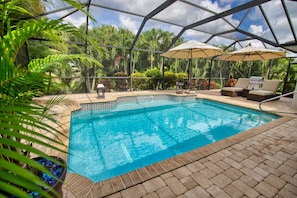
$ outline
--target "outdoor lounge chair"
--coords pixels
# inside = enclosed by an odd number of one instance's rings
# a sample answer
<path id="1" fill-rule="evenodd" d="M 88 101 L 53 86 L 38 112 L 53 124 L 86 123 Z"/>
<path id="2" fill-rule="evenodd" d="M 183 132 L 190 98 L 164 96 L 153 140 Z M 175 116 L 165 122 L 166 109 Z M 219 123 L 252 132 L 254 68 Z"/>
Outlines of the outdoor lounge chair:
<path id="1" fill-rule="evenodd" d="M 241 96 L 244 88 L 245 90 L 248 87 L 250 80 L 249 78 L 239 78 L 235 86 L 233 87 L 223 87 L 221 90 L 221 95 L 234 97 L 237 96 Z"/>
<path id="2" fill-rule="evenodd" d="M 247 99 L 250 100 L 258 101 L 259 102 L 273 97 L 277 96 L 276 92 L 279 86 L 281 81 L 279 80 L 264 80 L 264 82 L 262 88 L 257 90 L 253 90 L 249 91 L 248 96 L 247 94 Z"/>

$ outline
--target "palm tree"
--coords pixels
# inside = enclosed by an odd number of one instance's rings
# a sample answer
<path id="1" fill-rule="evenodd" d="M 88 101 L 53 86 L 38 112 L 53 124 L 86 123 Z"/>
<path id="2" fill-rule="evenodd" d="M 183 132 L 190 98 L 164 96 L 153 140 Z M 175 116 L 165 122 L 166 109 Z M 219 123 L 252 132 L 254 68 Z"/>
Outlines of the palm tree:
<path id="1" fill-rule="evenodd" d="M 56 121 L 50 111 L 51 106 L 63 101 L 63 98 L 59 97 L 51 99 L 46 105 L 41 105 L 36 103 L 31 99 L 35 96 L 46 92 L 50 85 L 50 76 L 47 75 L 47 71 L 51 69 L 52 65 L 58 62 L 77 60 L 92 64 L 101 65 L 97 61 L 83 54 L 77 54 L 73 55 L 61 54 L 49 55 L 43 58 L 32 59 L 26 67 L 16 64 L 16 58 L 23 45 L 32 37 L 45 33 L 48 35 L 54 34 L 58 31 L 64 31 L 75 34 L 80 33 L 76 28 L 71 25 L 58 20 L 40 19 L 18 19 L 17 22 L 13 16 L 16 10 L 26 16 L 31 13 L 17 3 L 21 1 L 12 1 L 2 0 L 0 6 L 1 31 L 0 42 L 0 147 L 0 197 L 10 195 L 14 195 L 20 197 L 29 197 L 28 191 L 35 191 L 46 197 L 51 197 L 43 189 L 47 189 L 58 195 L 49 185 L 43 182 L 25 167 L 30 166 L 43 172 L 51 174 L 45 168 L 34 161 L 27 153 L 32 153 L 56 161 L 45 153 L 35 147 L 36 145 L 57 150 L 63 152 L 57 145 L 64 146 L 61 141 L 57 139 L 59 135 L 63 135 L 55 125 Z M 72 0 L 65 0 L 78 8 L 82 10 L 82 8 Z M 48 134 L 51 134 L 54 138 L 44 135 L 41 131 Z M 22 2 L 30 3 L 30 0 L 23 0 Z"/>

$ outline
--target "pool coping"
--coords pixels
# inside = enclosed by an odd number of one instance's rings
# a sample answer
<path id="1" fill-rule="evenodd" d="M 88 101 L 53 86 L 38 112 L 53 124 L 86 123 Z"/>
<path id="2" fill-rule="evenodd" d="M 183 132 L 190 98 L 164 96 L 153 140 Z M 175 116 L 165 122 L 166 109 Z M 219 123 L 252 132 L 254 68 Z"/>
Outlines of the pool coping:
<path id="1" fill-rule="evenodd" d="M 99 182 L 95 183 L 88 179 L 83 176 L 73 173 L 67 173 L 66 179 L 63 188 L 64 194 L 67 194 L 68 197 L 86 197 L 94 195 L 97 197 L 103 197 L 111 195 L 123 190 L 137 185 L 166 173 L 170 172 L 186 165 L 194 162 L 227 148 L 246 140 L 247 139 L 262 133 L 268 130 L 294 119 L 295 118 L 287 116 L 283 116 L 278 119 L 273 121 L 240 133 L 236 135 L 205 146 L 171 158 L 162 161 L 130 172 L 116 177 Z M 226 102 L 227 104 L 231 103 Z"/>

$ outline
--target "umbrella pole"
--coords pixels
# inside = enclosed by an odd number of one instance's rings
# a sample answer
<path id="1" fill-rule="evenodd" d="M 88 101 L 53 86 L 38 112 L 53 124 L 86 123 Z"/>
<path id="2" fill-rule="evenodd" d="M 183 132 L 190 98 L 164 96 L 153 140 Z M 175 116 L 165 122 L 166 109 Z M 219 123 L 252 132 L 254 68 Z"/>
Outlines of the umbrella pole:
<path id="1" fill-rule="evenodd" d="M 208 90 L 210 90 L 211 77 L 212 67 L 213 62 L 213 58 L 211 58 L 211 62 L 209 68 L 209 75 L 208 86 Z"/>
<path id="2" fill-rule="evenodd" d="M 192 63 L 192 48 L 190 51 L 190 60 L 189 64 L 188 77 L 188 81 L 189 89 L 191 89 L 190 85 L 191 83 L 191 77 Z"/>
<path id="3" fill-rule="evenodd" d="M 189 62 L 188 75 L 188 80 L 190 83 L 191 77 L 191 71 L 192 63 L 192 59 L 190 59 Z"/>
<path id="4" fill-rule="evenodd" d="M 287 70 L 284 80 L 284 84 L 282 92 L 282 94 L 285 94 L 287 83 L 289 73 L 290 71 L 291 63 L 290 60 L 287 68 Z"/>
<path id="5" fill-rule="evenodd" d="M 267 74 L 267 78 L 269 81 L 270 75 L 271 70 L 274 60 L 273 58 L 270 62 L 269 68 Z"/>
<path id="6" fill-rule="evenodd" d="M 132 90 L 132 85 L 133 87 L 132 78 L 132 63 L 133 65 L 132 58 L 132 50 L 130 50 L 130 54 L 129 59 L 130 57 L 129 64 L 129 68 L 130 72 L 129 70 L 130 76 L 130 93 Z"/>
<path id="7" fill-rule="evenodd" d="M 164 59 L 162 56 L 162 90 L 166 89 L 165 88 L 164 79 L 165 72 L 164 71 Z"/>
<path id="8" fill-rule="evenodd" d="M 252 76 L 251 75 L 251 72 L 253 64 L 253 62 L 251 62 L 249 69 L 248 77 Z"/>

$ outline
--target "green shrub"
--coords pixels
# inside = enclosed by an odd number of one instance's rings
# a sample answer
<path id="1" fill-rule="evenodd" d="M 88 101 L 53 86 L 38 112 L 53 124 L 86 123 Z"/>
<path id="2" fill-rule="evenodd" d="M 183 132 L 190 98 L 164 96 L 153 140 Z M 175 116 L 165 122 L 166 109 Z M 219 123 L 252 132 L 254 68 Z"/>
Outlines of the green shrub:
<path id="1" fill-rule="evenodd" d="M 216 83 L 216 87 L 217 89 L 221 89 L 222 87 L 223 86 L 219 83 Z"/>
<path id="2" fill-rule="evenodd" d="M 175 74 L 174 73 L 170 71 L 166 71 L 164 74 L 164 83 L 165 89 L 175 86 L 176 84 L 177 79 Z"/>
<path id="3" fill-rule="evenodd" d="M 188 74 L 181 72 L 179 73 L 177 73 L 176 76 L 176 80 L 179 82 L 184 82 L 187 78 L 188 80 Z"/>
<path id="4" fill-rule="evenodd" d="M 148 69 L 145 73 L 146 76 L 151 78 L 149 79 L 148 80 L 148 85 L 150 89 L 158 89 L 158 87 L 162 79 L 162 75 L 161 71 L 157 68 L 153 68 L 155 69 Z"/>
<path id="5" fill-rule="evenodd" d="M 137 73 L 133 73 L 132 76 L 132 84 L 133 90 L 143 90 L 147 88 L 148 87 L 147 85 L 147 81 L 148 81 L 144 73 L 136 72 Z"/>
<path id="6" fill-rule="evenodd" d="M 116 89 L 116 90 L 121 91 L 126 91 L 128 88 L 127 79 L 128 75 L 126 73 L 122 72 L 118 72 L 113 75 L 116 77 L 122 77 L 124 78 L 115 79 Z"/>

